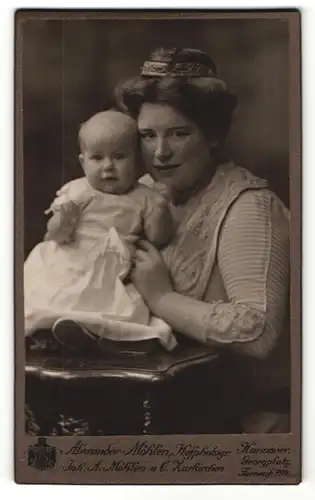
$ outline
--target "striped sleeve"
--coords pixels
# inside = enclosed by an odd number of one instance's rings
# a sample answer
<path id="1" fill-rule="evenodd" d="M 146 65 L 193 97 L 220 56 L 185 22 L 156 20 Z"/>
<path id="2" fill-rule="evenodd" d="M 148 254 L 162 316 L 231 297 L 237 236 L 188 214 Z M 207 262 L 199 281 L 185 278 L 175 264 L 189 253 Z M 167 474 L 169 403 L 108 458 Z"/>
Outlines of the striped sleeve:
<path id="1" fill-rule="evenodd" d="M 242 194 L 231 208 L 221 228 L 218 249 L 218 264 L 229 302 L 215 304 L 209 323 L 208 338 L 223 343 L 232 343 L 239 352 L 263 358 L 267 355 L 275 344 L 281 328 L 285 313 L 286 300 L 288 292 L 289 262 L 289 220 L 287 210 L 270 190 L 252 190 Z M 216 322 L 218 327 L 213 328 Z"/>

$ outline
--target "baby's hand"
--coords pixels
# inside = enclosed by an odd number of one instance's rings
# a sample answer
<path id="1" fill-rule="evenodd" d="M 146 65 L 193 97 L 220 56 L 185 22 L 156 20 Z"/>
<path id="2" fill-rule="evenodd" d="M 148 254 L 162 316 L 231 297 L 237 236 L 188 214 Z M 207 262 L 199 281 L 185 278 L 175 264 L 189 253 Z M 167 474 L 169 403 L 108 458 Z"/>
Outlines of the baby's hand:
<path id="1" fill-rule="evenodd" d="M 66 202 L 61 205 L 55 210 L 53 215 L 48 222 L 47 227 L 47 235 L 45 239 L 53 240 L 60 244 L 70 243 L 74 238 L 74 231 L 76 227 L 79 217 L 80 213 L 80 207 L 78 206 L 70 200 Z"/>
<path id="2" fill-rule="evenodd" d="M 171 193 L 170 188 L 169 188 L 164 184 L 160 182 L 156 182 L 154 185 L 154 190 L 155 190 L 168 202 L 172 201 L 171 200 Z"/>
<path id="3" fill-rule="evenodd" d="M 65 226 L 70 226 L 72 227 L 76 225 L 77 220 L 80 213 L 80 208 L 71 200 L 67 202 L 62 204 L 58 209 L 60 213 L 61 221 L 62 226 L 67 227 Z"/>
<path id="4" fill-rule="evenodd" d="M 56 192 L 56 197 L 50 206 L 45 212 L 45 214 L 59 212 L 61 208 L 62 207 L 72 206 L 73 202 L 69 196 L 68 192 L 69 190 L 68 186 L 66 185 Z"/>

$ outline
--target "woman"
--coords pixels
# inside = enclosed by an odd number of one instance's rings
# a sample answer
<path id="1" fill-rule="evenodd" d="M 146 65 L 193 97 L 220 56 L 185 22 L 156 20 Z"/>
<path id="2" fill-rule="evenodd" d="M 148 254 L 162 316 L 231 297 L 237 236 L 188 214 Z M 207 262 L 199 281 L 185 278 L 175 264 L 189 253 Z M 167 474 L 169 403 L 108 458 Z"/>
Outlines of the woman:
<path id="1" fill-rule="evenodd" d="M 190 49 L 159 49 L 153 52 L 142 68 L 141 75 L 118 85 L 116 91 L 117 105 L 138 120 L 144 164 L 154 180 L 166 186 L 172 201 L 173 212 L 178 224 L 176 236 L 162 254 L 147 242 L 142 242 L 137 254 L 132 279 L 154 314 L 170 324 L 174 330 L 217 349 L 223 347 L 225 352 L 234 353 L 251 380 L 251 392 L 244 404 L 243 432 L 289 432 L 289 406 L 285 399 L 289 392 L 290 337 L 285 321 L 288 317 L 287 303 L 289 286 L 289 214 L 284 205 L 268 187 L 267 182 L 224 158 L 223 147 L 237 100 L 222 80 L 218 79 L 215 65 L 207 53 Z"/>

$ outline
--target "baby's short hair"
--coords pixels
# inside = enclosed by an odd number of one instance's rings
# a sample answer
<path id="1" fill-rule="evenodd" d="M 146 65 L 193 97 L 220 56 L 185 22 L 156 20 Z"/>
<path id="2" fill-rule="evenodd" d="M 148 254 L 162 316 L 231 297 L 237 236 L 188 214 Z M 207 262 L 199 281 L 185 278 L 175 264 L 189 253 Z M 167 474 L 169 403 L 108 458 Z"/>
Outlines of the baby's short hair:
<path id="1" fill-rule="evenodd" d="M 89 119 L 81 124 L 79 130 L 79 144 L 81 151 L 86 149 L 86 144 L 89 137 L 95 141 L 101 140 L 105 133 L 118 132 L 121 126 L 121 135 L 136 135 L 138 130 L 136 120 L 126 113 L 112 109 L 93 114 Z"/>

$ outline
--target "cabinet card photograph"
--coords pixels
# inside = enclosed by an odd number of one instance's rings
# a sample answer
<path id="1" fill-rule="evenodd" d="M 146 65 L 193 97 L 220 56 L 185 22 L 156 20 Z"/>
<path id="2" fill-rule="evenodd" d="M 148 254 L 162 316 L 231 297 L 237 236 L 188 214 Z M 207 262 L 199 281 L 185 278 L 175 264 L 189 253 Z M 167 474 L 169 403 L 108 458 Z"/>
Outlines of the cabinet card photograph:
<path id="1" fill-rule="evenodd" d="M 17 483 L 82 484 L 298 484 L 301 479 L 301 288 L 301 136 L 300 12 L 294 9 L 249 11 L 158 11 L 20 10 L 15 13 L 15 477 Z"/>

